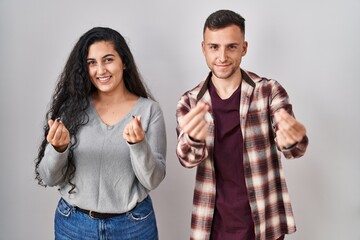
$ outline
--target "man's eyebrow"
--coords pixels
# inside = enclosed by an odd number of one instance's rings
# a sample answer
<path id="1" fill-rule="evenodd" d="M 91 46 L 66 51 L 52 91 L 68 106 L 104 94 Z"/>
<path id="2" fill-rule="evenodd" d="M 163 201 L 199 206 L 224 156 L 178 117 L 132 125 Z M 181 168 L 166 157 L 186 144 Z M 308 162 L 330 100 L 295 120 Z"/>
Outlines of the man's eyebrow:
<path id="1" fill-rule="evenodd" d="M 233 43 L 229 43 L 224 46 L 238 45 L 241 45 L 239 43 L 235 42 Z M 219 45 L 221 44 L 215 43 L 208 43 L 205 45 Z"/>
<path id="2" fill-rule="evenodd" d="M 239 43 L 235 42 L 234 43 L 230 43 L 225 46 L 227 46 L 240 45 Z"/>
<path id="3" fill-rule="evenodd" d="M 205 45 L 210 46 L 218 46 L 220 44 L 214 43 L 208 43 Z"/>

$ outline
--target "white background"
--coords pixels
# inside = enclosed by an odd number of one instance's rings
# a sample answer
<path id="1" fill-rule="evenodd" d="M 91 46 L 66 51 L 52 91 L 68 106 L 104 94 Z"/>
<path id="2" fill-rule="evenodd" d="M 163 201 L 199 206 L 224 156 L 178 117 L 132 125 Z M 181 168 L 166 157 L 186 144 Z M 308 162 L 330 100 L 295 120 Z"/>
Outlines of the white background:
<path id="1" fill-rule="evenodd" d="M 161 240 L 183 240 L 189 238 L 190 220 L 195 169 L 185 169 L 179 163 L 175 155 L 176 136 L 175 127 L 175 108 L 180 95 L 206 77 L 208 70 L 201 52 L 202 28 L 206 17 L 215 10 L 226 8 L 240 13 L 246 20 L 246 36 L 249 46 L 247 55 L 243 60 L 242 67 L 266 77 L 277 79 L 288 91 L 297 117 L 307 128 L 310 143 L 307 154 L 299 160 L 282 161 L 299 231 L 285 238 L 295 240 L 360 240 L 360 167 L 359 158 L 360 86 L 359 82 L 360 30 L 360 0 L 315 0 L 311 1 L 277 0 L 270 1 L 190 0 L 177 1 L 163 0 L 142 1 L 44 0 L 0 0 L 0 104 L 1 108 L 0 129 L 0 193 L 0 239 L 53 239 L 53 215 L 59 196 L 56 188 L 41 188 L 34 179 L 34 162 L 41 139 L 44 117 L 57 79 L 74 44 L 84 32 L 95 26 L 107 26 L 117 30 L 126 37 L 142 75 L 164 111 L 168 136 L 167 176 L 161 185 L 151 193 L 155 208 Z"/>

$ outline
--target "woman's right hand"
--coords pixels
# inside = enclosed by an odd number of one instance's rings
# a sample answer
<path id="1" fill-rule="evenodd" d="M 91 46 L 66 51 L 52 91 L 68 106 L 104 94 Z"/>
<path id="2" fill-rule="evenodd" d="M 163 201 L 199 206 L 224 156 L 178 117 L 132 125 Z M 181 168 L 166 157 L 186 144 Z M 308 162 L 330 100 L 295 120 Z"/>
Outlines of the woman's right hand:
<path id="1" fill-rule="evenodd" d="M 57 119 L 55 121 L 50 119 L 48 122 L 49 128 L 50 128 L 46 139 L 47 139 L 48 143 L 52 144 L 56 151 L 60 152 L 64 152 L 69 144 L 70 142 L 70 135 L 68 130 L 64 125 L 61 120 Z"/>

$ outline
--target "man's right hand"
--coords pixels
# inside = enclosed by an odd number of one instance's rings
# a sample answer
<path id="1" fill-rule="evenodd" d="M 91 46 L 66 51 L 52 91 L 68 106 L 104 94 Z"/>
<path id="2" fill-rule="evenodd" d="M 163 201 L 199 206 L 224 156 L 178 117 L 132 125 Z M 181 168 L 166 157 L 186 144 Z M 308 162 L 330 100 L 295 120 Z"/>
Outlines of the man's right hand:
<path id="1" fill-rule="evenodd" d="M 50 120 L 49 119 L 48 124 L 50 128 L 46 140 L 51 144 L 52 144 L 56 151 L 60 152 L 64 152 L 70 142 L 70 135 L 68 130 L 61 121 L 61 120 L 56 119 L 58 120 Z"/>
<path id="2" fill-rule="evenodd" d="M 190 138 L 196 141 L 201 141 L 205 140 L 208 135 L 208 128 L 209 124 L 205 119 L 205 115 L 208 111 L 209 110 L 209 106 L 202 102 L 198 102 L 196 106 L 193 108 L 184 116 L 179 124 L 180 128 L 181 129 L 186 133 L 188 134 Z"/>

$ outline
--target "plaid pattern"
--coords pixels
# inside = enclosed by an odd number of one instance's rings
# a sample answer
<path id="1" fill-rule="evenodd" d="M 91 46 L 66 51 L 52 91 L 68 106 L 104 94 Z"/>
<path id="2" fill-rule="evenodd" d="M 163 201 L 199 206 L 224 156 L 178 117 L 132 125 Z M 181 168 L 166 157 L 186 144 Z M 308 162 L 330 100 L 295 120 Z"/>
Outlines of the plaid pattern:
<path id="1" fill-rule="evenodd" d="M 283 108 L 293 115 L 289 98 L 285 90 L 277 81 L 260 77 L 249 71 L 241 70 L 243 78 L 241 89 L 240 109 L 241 127 L 244 140 L 244 157 L 243 161 L 245 173 L 245 179 L 248 192 L 248 196 L 254 223 L 256 240 L 267 240 L 276 239 L 282 235 L 295 232 L 296 228 L 289 196 L 280 160 L 280 153 L 276 144 L 275 135 L 276 123 L 273 116 L 278 109 Z M 211 111 L 211 99 L 207 87 L 212 75 L 211 72 L 207 79 L 191 90 L 185 93 L 178 102 L 176 113 L 177 122 L 195 106 L 198 101 L 203 101 L 210 106 L 209 112 L 204 117 L 209 123 L 209 134 L 205 142 L 194 142 L 177 126 L 178 142 L 176 152 L 181 164 L 188 169 L 197 166 L 196 179 L 193 201 L 193 210 L 191 224 L 191 239 L 196 240 L 209 239 L 210 235 L 215 203 L 216 185 L 213 157 L 214 135 L 214 123 Z M 283 150 L 284 156 L 288 159 L 300 157 L 304 154 L 309 141 L 306 136 L 300 143 L 288 150 Z"/>

